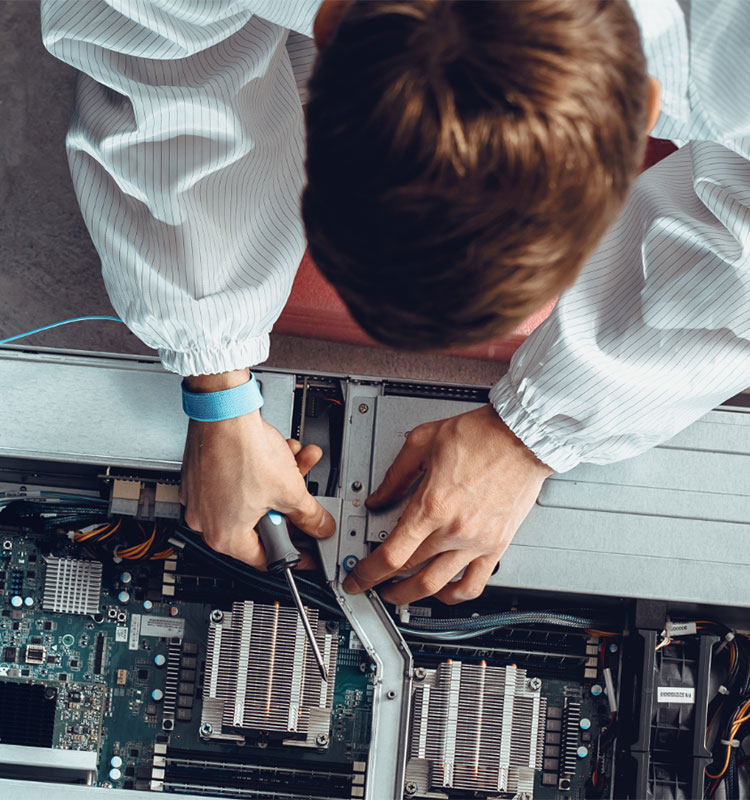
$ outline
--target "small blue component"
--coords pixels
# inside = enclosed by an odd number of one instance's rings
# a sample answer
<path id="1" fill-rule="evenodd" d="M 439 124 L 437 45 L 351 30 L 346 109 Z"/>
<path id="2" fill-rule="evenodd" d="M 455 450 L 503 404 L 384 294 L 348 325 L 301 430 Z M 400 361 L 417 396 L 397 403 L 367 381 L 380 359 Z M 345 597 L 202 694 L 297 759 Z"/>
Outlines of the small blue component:
<path id="1" fill-rule="evenodd" d="M 268 517 L 273 524 L 277 526 L 281 525 L 283 521 L 283 516 L 278 512 L 270 509 L 267 513 Z"/>
<path id="2" fill-rule="evenodd" d="M 355 555 L 351 554 L 345 557 L 342 562 L 342 566 L 347 572 L 351 572 L 357 564 L 359 559 Z"/>

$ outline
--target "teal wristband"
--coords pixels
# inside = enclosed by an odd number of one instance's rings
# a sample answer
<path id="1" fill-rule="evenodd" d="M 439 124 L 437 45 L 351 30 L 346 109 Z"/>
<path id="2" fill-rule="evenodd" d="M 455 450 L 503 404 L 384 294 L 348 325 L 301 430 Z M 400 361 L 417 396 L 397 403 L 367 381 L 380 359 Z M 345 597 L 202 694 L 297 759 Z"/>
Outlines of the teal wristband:
<path id="1" fill-rule="evenodd" d="M 198 393 L 188 391 L 183 384 L 182 389 L 182 407 L 187 416 L 194 420 L 212 422 L 234 418 L 251 413 L 261 408 L 264 401 L 255 377 L 251 372 L 249 381 L 234 388 L 212 392 Z"/>

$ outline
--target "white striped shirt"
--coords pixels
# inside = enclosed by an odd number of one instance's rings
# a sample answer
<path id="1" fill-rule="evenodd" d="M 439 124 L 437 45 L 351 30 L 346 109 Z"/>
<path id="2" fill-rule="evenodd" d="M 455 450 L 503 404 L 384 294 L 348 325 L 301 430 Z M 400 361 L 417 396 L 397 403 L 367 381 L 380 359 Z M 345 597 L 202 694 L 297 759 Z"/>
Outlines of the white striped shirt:
<path id="1" fill-rule="evenodd" d="M 144 342 L 158 349 L 165 367 L 183 374 L 213 373 L 255 364 L 267 357 L 268 333 L 284 304 L 305 245 L 299 210 L 304 148 L 300 93 L 312 62 L 311 28 L 319 0 L 42 0 L 43 41 L 50 52 L 82 71 L 67 143 L 72 173 L 83 214 L 102 260 L 104 278 L 115 309 Z M 677 140 L 685 146 L 638 180 L 622 214 L 547 322 L 519 349 L 508 374 L 492 389 L 491 400 L 505 421 L 541 459 L 560 472 L 583 460 L 602 463 L 628 457 L 666 439 L 750 382 L 750 163 L 750 50 L 742 41 L 750 26 L 750 1 L 733 0 L 632 0 L 643 32 L 649 70 L 662 83 L 662 112 L 653 135 Z"/>

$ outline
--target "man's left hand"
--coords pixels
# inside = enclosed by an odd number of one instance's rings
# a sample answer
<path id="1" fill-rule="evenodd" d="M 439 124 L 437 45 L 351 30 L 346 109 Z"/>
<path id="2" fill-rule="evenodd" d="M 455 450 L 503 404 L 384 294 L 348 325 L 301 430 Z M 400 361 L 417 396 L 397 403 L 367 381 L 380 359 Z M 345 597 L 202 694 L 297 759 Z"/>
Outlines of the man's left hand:
<path id="1" fill-rule="evenodd" d="M 500 558 L 533 505 L 544 481 L 552 472 L 506 426 L 490 404 L 482 408 L 444 420 L 423 424 L 412 431 L 379 488 L 368 499 L 367 508 L 374 509 L 389 505 L 405 496 L 419 477 L 423 478 L 397 525 L 383 544 L 356 565 L 343 584 L 346 592 L 357 593 L 414 568 L 421 567 L 415 574 L 385 587 L 379 594 L 389 602 L 403 605 L 434 594 L 445 603 L 458 603 L 480 595 Z M 452 579 L 465 568 L 462 578 L 452 583 Z"/>

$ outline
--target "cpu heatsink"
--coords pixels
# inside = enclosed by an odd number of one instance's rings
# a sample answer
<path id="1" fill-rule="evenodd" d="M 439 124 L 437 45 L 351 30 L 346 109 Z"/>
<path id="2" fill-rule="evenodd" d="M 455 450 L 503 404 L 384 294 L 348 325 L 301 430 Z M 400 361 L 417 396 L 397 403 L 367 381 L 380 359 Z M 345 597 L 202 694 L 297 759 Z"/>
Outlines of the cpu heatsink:
<path id="1" fill-rule="evenodd" d="M 410 744 L 410 760 L 407 767 L 407 778 L 416 782 L 421 794 L 443 789 L 451 789 L 489 793 L 495 796 L 533 796 L 535 772 L 542 770 L 546 713 L 546 700 L 540 693 L 541 683 L 537 680 L 530 683 L 524 670 L 511 665 L 503 667 L 449 661 L 427 671 L 424 679 L 415 683 Z"/>
<path id="2" fill-rule="evenodd" d="M 210 621 L 207 643 L 206 672 L 203 690 L 202 732 L 211 738 L 244 739 L 243 731 L 254 730 L 306 736 L 301 740 L 287 742 L 318 746 L 329 738 L 338 645 L 337 633 L 328 632 L 324 624 L 319 622 L 317 610 L 308 608 L 308 616 L 331 680 L 327 683 L 323 681 L 305 634 L 303 625 L 295 608 L 244 601 L 233 604 L 231 613 L 225 613 L 220 621 Z"/>
<path id="3" fill-rule="evenodd" d="M 47 556 L 42 606 L 45 611 L 72 614 L 90 615 L 98 613 L 102 581 L 102 566 L 101 562 Z"/>

